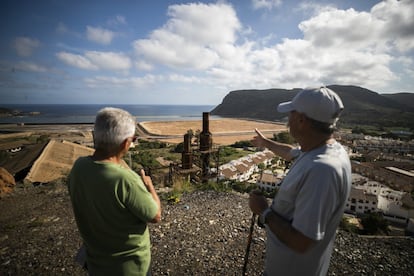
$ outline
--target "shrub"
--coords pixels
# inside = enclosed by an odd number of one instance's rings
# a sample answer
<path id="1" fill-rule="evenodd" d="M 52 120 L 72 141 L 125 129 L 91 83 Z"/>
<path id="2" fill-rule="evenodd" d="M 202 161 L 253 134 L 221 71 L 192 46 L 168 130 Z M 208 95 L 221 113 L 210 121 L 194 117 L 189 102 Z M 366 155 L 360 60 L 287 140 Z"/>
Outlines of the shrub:
<path id="1" fill-rule="evenodd" d="M 384 219 L 381 213 L 371 213 L 366 215 L 361 218 L 361 223 L 363 227 L 363 229 L 362 233 L 370 235 L 371 234 L 388 234 L 388 221 Z"/>
<path id="2" fill-rule="evenodd" d="M 290 134 L 289 132 L 283 131 L 285 132 L 280 132 L 276 134 L 274 134 L 272 140 L 276 141 L 281 143 L 292 144 L 295 142 L 293 138 Z"/>
<path id="3" fill-rule="evenodd" d="M 244 141 L 238 141 L 231 145 L 231 147 L 238 148 L 246 148 L 251 147 L 253 146 L 251 142 L 252 141 L 246 140 L 242 140 Z"/>
<path id="4" fill-rule="evenodd" d="M 354 224 L 350 223 L 348 219 L 344 216 L 340 222 L 339 227 L 341 229 L 348 232 L 353 233 L 357 233 L 358 231 L 358 227 Z"/>
<path id="5" fill-rule="evenodd" d="M 148 149 L 155 149 L 166 148 L 167 146 L 168 145 L 164 142 L 156 141 L 151 141 L 140 139 L 139 138 L 137 145 L 134 147 L 139 150 Z"/>
<path id="6" fill-rule="evenodd" d="M 184 143 L 182 142 L 178 144 L 172 149 L 172 152 L 178 153 L 182 153 L 184 150 Z"/>
<path id="7" fill-rule="evenodd" d="M 231 190 L 231 186 L 226 182 L 222 181 L 219 181 L 218 183 L 215 181 L 209 181 L 206 183 L 202 183 L 200 187 L 201 190 L 211 190 L 221 192 L 226 192 Z"/>
<path id="8" fill-rule="evenodd" d="M 145 151 L 141 151 L 136 153 L 131 154 L 132 161 L 136 163 L 141 164 L 141 166 L 147 168 L 151 168 L 158 167 L 159 165 L 155 158 L 150 151 L 146 150 Z"/>
<path id="9" fill-rule="evenodd" d="M 184 193 L 193 191 L 195 189 L 194 188 L 191 184 L 187 178 L 181 177 L 178 176 L 173 179 L 172 190 L 172 191 L 166 194 L 164 199 L 166 199 L 169 203 L 174 204 L 179 203 L 181 199 L 181 197 Z"/>

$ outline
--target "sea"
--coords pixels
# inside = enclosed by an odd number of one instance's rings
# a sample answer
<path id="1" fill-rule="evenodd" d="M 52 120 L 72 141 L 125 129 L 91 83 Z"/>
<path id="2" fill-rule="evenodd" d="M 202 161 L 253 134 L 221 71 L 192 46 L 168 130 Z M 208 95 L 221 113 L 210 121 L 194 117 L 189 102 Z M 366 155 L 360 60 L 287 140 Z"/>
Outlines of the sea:
<path id="1" fill-rule="evenodd" d="M 198 120 L 202 119 L 203 112 L 209 112 L 216 106 L 208 105 L 138 105 L 126 104 L 122 105 L 84 104 L 0 104 L 0 107 L 17 111 L 15 116 L 0 116 L 0 124 L 83 124 L 94 123 L 96 114 L 101 108 L 109 106 L 114 107 L 121 108 L 128 111 L 137 118 L 137 122 L 154 121 L 175 121 Z M 216 116 L 210 116 L 213 120 Z"/>

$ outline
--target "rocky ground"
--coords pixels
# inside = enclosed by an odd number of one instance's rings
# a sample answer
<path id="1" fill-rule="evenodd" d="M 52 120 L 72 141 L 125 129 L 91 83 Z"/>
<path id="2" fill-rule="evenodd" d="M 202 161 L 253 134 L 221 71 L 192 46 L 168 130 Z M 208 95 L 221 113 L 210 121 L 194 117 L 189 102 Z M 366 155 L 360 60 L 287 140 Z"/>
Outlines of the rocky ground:
<path id="1" fill-rule="evenodd" d="M 159 224 L 151 225 L 153 264 L 153 275 L 241 275 L 243 267 L 251 216 L 247 206 L 247 196 L 235 193 L 222 193 L 197 191 L 183 196 L 180 202 L 174 205 L 163 203 L 163 221 Z M 80 243 L 66 188 L 62 183 L 45 186 L 25 187 L 19 184 L 14 192 L 0 199 L 0 275 L 86 275 L 73 260 Z M 372 238 L 362 237 L 345 232 L 339 231 L 331 264 L 329 275 L 412 275 L 414 270 L 414 240 L 410 238 Z M 247 269 L 248 275 L 260 275 L 262 271 L 265 241 L 264 230 L 255 227 Z"/>

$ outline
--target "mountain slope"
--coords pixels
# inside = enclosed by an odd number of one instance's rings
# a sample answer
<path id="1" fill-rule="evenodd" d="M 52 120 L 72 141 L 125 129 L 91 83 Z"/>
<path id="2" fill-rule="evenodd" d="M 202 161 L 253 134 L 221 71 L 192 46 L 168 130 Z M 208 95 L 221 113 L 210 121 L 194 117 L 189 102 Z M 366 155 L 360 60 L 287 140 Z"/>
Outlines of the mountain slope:
<path id="1" fill-rule="evenodd" d="M 413 93 L 403 92 L 404 93 L 388 94 L 382 94 L 382 96 L 393 100 L 405 106 L 406 106 L 412 110 L 414 109 L 414 97 Z"/>
<path id="2" fill-rule="evenodd" d="M 341 122 L 349 124 L 358 125 L 394 126 L 407 127 L 414 129 L 414 107 L 409 104 L 404 104 L 401 102 L 414 102 L 414 94 L 408 93 L 404 93 L 403 97 L 399 94 L 389 94 L 385 96 L 361 87 L 351 86 L 332 85 L 328 87 L 335 91 L 340 96 L 343 101 L 345 108 L 341 118 Z M 250 118 L 268 120 L 280 120 L 287 116 L 287 114 L 278 113 L 276 109 L 277 105 L 282 102 L 291 100 L 301 89 L 294 89 L 290 90 L 282 89 L 270 89 L 266 90 L 241 90 L 233 91 L 226 95 L 221 104 L 220 104 L 211 111 L 211 114 L 226 117 L 233 117 Z"/>

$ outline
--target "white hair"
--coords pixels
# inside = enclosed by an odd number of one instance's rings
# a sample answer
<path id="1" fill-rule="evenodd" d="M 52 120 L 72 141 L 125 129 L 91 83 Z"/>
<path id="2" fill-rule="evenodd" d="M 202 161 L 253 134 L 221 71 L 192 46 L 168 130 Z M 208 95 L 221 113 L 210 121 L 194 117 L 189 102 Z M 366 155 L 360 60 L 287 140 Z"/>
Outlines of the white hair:
<path id="1" fill-rule="evenodd" d="M 94 127 L 94 145 L 95 149 L 101 149 L 107 151 L 112 151 L 116 149 L 124 140 L 130 137 L 134 136 L 135 132 L 136 122 L 135 118 L 128 112 L 122 109 L 118 108 L 109 107 L 105 107 L 99 111 L 96 116 Z"/>

